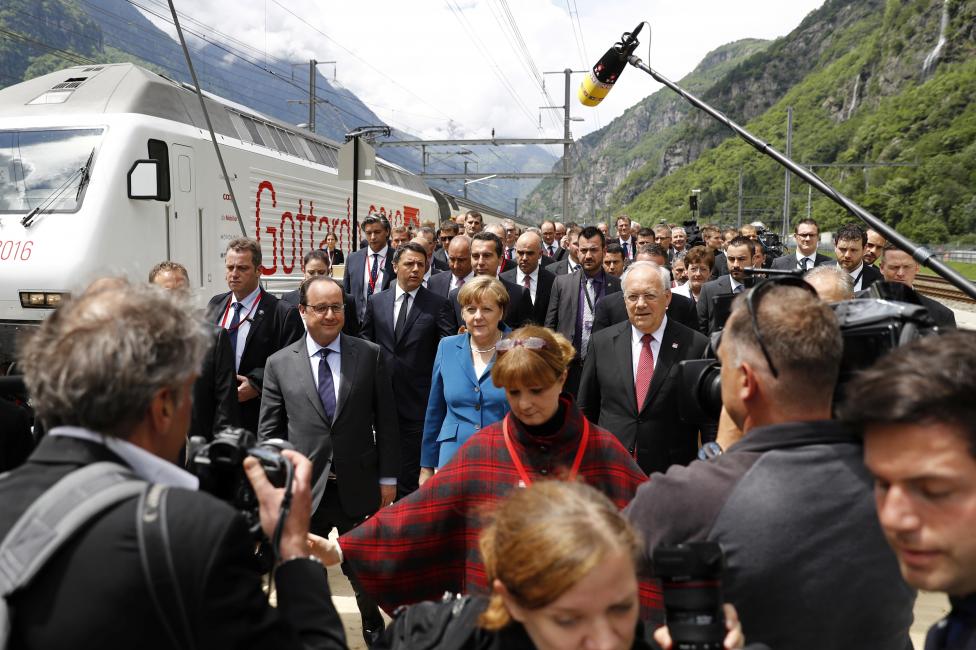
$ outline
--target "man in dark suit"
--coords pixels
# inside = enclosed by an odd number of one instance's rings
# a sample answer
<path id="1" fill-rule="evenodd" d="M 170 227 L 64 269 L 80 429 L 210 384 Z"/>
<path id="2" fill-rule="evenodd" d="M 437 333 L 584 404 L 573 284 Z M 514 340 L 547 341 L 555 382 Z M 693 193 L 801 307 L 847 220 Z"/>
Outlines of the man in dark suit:
<path id="1" fill-rule="evenodd" d="M 498 275 L 509 270 L 514 269 L 517 265 L 514 254 L 514 241 L 512 241 L 510 248 L 506 242 L 508 236 L 502 223 L 498 223 L 490 224 L 484 226 L 483 232 L 490 233 L 496 235 L 502 243 L 502 250 L 497 271 Z"/>
<path id="2" fill-rule="evenodd" d="M 208 323 L 208 330 L 212 337 L 210 346 L 204 357 L 199 376 L 194 384 L 191 422 L 187 437 L 200 436 L 213 440 L 214 434 L 227 427 L 240 426 L 240 418 L 234 367 L 234 354 L 226 329 Z M 149 274 L 149 282 L 164 289 L 178 292 L 182 295 L 188 295 L 190 283 L 186 268 L 179 263 L 168 261 L 156 264 Z"/>
<path id="3" fill-rule="evenodd" d="M 543 244 L 543 254 L 554 262 L 559 261 L 565 253 L 565 249 L 561 248 L 559 239 L 556 235 L 556 230 L 555 223 L 551 220 L 544 220 L 540 226 L 540 232 Z"/>
<path id="4" fill-rule="evenodd" d="M 554 275 L 565 275 L 574 273 L 580 269 L 580 264 L 578 256 L 578 241 L 579 235 L 582 229 L 578 226 L 574 226 L 569 228 L 567 236 L 567 244 L 569 248 L 563 250 L 565 254 L 549 269 Z"/>
<path id="5" fill-rule="evenodd" d="M 835 245 L 835 252 L 837 263 L 842 268 L 852 277 L 854 293 L 868 288 L 873 283 L 883 279 L 881 271 L 863 261 L 864 249 L 867 242 L 867 236 L 865 230 L 856 224 L 851 223 L 841 227 L 834 235 Z"/>
<path id="6" fill-rule="evenodd" d="M 448 300 L 425 289 L 421 284 L 426 262 L 426 252 L 418 243 L 409 242 L 399 247 L 394 257 L 394 268 L 397 280 L 394 286 L 371 297 L 368 302 L 362 337 L 379 345 L 393 380 L 393 392 L 399 424 L 401 466 L 398 476 L 398 499 L 417 489 L 420 469 L 420 452 L 424 422 L 431 384 L 433 367 L 440 339 L 455 334 L 453 311 Z"/>
<path id="7" fill-rule="evenodd" d="M 433 256 L 432 264 L 434 268 L 440 271 L 449 271 L 450 267 L 447 255 L 448 246 L 455 236 L 459 235 L 459 226 L 455 221 L 447 219 L 441 222 L 439 230 L 437 234 L 438 247 Z"/>
<path id="8" fill-rule="evenodd" d="M 198 480 L 176 464 L 190 418 L 194 377 L 210 340 L 178 296 L 143 285 L 124 285 L 109 291 L 98 291 L 79 296 L 46 319 L 22 351 L 23 369 L 38 417 L 51 427 L 26 463 L 0 481 L 0 538 L 6 538 L 15 524 L 40 495 L 74 471 L 104 461 L 132 474 L 135 481 L 155 484 L 146 501 L 157 495 L 158 521 L 165 525 L 167 553 L 149 557 L 157 575 L 166 575 L 166 560 L 174 581 L 154 591 L 145 577 L 137 528 L 140 498 L 124 499 L 91 518 L 47 560 L 30 583 L 9 597 L 11 648 L 55 648 L 66 644 L 107 649 L 169 650 L 174 647 L 219 648 L 346 648 L 342 633 L 332 629 L 339 622 L 331 606 L 327 581 L 321 565 L 308 559 L 307 534 L 311 505 L 310 462 L 295 451 L 284 452 L 295 464 L 293 495 L 278 551 L 284 561 L 276 568 L 277 608 L 269 606 L 246 521 L 231 506 L 197 490 Z M 253 458 L 244 467 L 258 496 L 263 532 L 270 537 L 279 519 L 282 490 L 275 490 Z M 182 605 L 183 620 L 178 620 L 180 604 L 161 608 L 172 616 L 163 621 L 152 601 L 160 590 Z M 170 635 L 173 630 L 186 641 L 180 644 Z"/>
<path id="9" fill-rule="evenodd" d="M 587 353 L 596 307 L 608 295 L 620 291 L 620 280 L 606 273 L 603 267 L 603 258 L 605 250 L 605 239 L 602 232 L 593 226 L 582 229 L 578 239 L 578 253 L 582 269 L 574 274 L 558 276 L 554 281 L 546 316 L 545 326 L 560 333 L 572 342 L 578 354 L 569 366 L 565 389 L 575 395 L 578 389 L 583 360 Z"/>
<path id="10" fill-rule="evenodd" d="M 698 330 L 707 335 L 721 328 L 724 323 L 719 321 L 722 314 L 716 310 L 715 298 L 721 296 L 729 296 L 744 292 L 746 288 L 743 284 L 746 278 L 745 269 L 753 265 L 755 242 L 743 236 L 738 236 L 730 242 L 726 251 L 729 273 L 706 283 L 702 286 L 696 306 L 698 315 Z"/>
<path id="11" fill-rule="evenodd" d="M 672 236 L 670 227 L 665 224 L 659 224 L 653 227 L 654 237 L 654 243 L 661 247 L 665 253 L 667 264 L 669 267 L 674 258 L 675 252 L 672 246 Z"/>
<path id="12" fill-rule="evenodd" d="M 543 267 L 542 260 L 547 258 L 543 252 L 543 241 L 539 234 L 529 231 L 520 236 L 516 243 L 516 257 L 518 261 L 518 267 L 501 274 L 500 279 L 522 287 L 528 292 L 533 306 L 531 320 L 537 324 L 543 324 L 547 313 L 551 291 L 555 276 Z"/>
<path id="13" fill-rule="evenodd" d="M 608 296 L 597 305 L 594 316 L 593 333 L 628 319 L 628 315 L 623 293 L 618 292 Z M 673 320 L 697 332 L 697 312 L 693 301 L 685 296 L 672 293 L 666 312 L 669 319 Z M 650 244 L 639 250 L 635 261 L 646 261 L 651 262 L 665 268 L 663 250 L 658 244 Z M 670 274 L 668 286 L 670 287 Z"/>
<path id="14" fill-rule="evenodd" d="M 393 248 L 389 245 L 390 223 L 386 218 L 377 214 L 371 214 L 363 220 L 361 227 L 367 246 L 351 253 L 347 258 L 343 278 L 343 290 L 354 298 L 356 306 L 356 313 L 360 323 L 365 313 L 366 301 L 372 294 L 388 288 L 394 276 L 392 265 Z"/>
<path id="15" fill-rule="evenodd" d="M 817 250 L 819 239 L 819 227 L 815 219 L 802 219 L 794 225 L 794 236 L 797 246 L 795 254 L 783 255 L 773 260 L 771 268 L 778 270 L 791 270 L 806 271 L 825 264 L 834 264 L 835 260 L 821 254 Z"/>
<path id="16" fill-rule="evenodd" d="M 208 320 L 227 330 L 234 356 L 241 426 L 253 432 L 257 430 L 261 394 L 266 360 L 273 353 L 301 338 L 303 331 L 301 319 L 296 311 L 260 287 L 261 248 L 257 241 L 247 238 L 238 238 L 229 243 L 225 254 L 226 280 L 231 291 L 214 296 L 209 302 L 207 310 Z"/>
<path id="17" fill-rule="evenodd" d="M 433 275 L 428 283 L 427 289 L 439 296 L 449 298 L 451 291 L 458 289 L 474 277 L 471 259 L 471 239 L 465 235 L 458 235 L 453 238 L 448 247 L 449 272 Z"/>
<path id="18" fill-rule="evenodd" d="M 720 229 L 713 225 L 706 225 L 701 228 L 700 233 L 705 246 L 713 253 L 714 257 L 710 279 L 714 280 L 723 275 L 728 274 L 728 265 L 723 248 L 724 244 L 724 240 Z"/>
<path id="19" fill-rule="evenodd" d="M 908 254 L 889 243 L 884 246 L 881 259 L 881 270 L 886 282 L 896 282 L 912 288 L 919 269 L 918 263 Z M 920 302 L 929 312 L 936 324 L 943 328 L 953 328 L 957 327 L 954 312 L 941 303 L 927 296 L 916 294 Z"/>
<path id="20" fill-rule="evenodd" d="M 623 281 L 623 291 L 629 319 L 594 334 L 585 360 L 579 394 L 579 406 L 589 420 L 614 433 L 635 458 L 645 473 L 663 472 L 673 464 L 686 465 L 696 458 L 698 447 L 698 427 L 680 422 L 678 411 L 678 362 L 702 357 L 709 343 L 702 334 L 666 318 L 666 310 L 671 294 L 666 270 L 651 262 L 636 262 L 628 269 Z"/>
<path id="21" fill-rule="evenodd" d="M 303 259 L 305 280 L 318 276 L 332 276 L 327 251 L 315 249 L 306 253 Z M 351 336 L 360 336 L 360 322 L 357 315 L 355 302 L 351 295 L 344 293 L 345 315 L 345 324 L 342 332 Z M 290 305 L 297 310 L 300 300 L 300 289 L 296 289 L 282 295 L 280 299 L 283 303 Z"/>
<path id="22" fill-rule="evenodd" d="M 474 276 L 486 276 L 498 278 L 508 292 L 510 300 L 503 320 L 510 328 L 515 329 L 532 318 L 533 308 L 530 296 L 522 287 L 498 276 L 498 268 L 501 261 L 502 241 L 493 233 L 485 231 L 475 235 L 471 242 L 471 257 Z M 457 331 L 464 322 L 461 313 L 461 308 L 458 298 L 459 287 L 449 293 L 449 299 L 452 304 L 454 316 L 454 331 Z"/>
<path id="23" fill-rule="evenodd" d="M 308 329 L 305 337 L 268 358 L 258 434 L 260 439 L 281 438 L 289 441 L 312 461 L 312 497 L 311 532 L 327 537 L 333 527 L 344 533 L 396 498 L 396 478 L 400 471 L 398 430 L 389 371 L 377 344 L 343 334 L 343 290 L 330 278 L 319 276 L 303 282 L 299 309 Z M 347 573 L 352 582 L 362 618 L 364 638 L 371 645 L 384 626 L 376 604 L 362 592 L 355 577 Z"/>
<path id="24" fill-rule="evenodd" d="M 637 233 L 633 231 L 632 222 L 629 216 L 621 214 L 617 217 L 615 225 L 617 234 L 616 238 L 611 243 L 617 243 L 623 252 L 623 258 L 628 262 L 636 258 L 638 248 L 637 241 Z"/>

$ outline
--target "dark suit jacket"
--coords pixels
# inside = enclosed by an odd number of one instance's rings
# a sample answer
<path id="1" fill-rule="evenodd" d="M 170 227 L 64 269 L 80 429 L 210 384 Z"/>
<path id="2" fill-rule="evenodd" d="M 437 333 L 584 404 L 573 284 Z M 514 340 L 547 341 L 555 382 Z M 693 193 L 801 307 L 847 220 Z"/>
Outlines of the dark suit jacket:
<path id="1" fill-rule="evenodd" d="M 713 322 L 715 316 L 712 298 L 721 295 L 732 295 L 731 277 L 727 274 L 715 280 L 709 281 L 703 284 L 696 306 L 698 317 L 698 330 L 702 333 L 707 335 L 719 328 L 717 323 Z"/>
<path id="2" fill-rule="evenodd" d="M 191 420 L 188 436 L 202 436 L 208 440 L 213 439 L 214 434 L 226 427 L 240 426 L 240 411 L 237 396 L 237 382 L 235 377 L 234 356 L 227 330 L 216 325 L 209 325 L 213 339 L 210 348 L 204 357 L 200 374 L 194 384 Z"/>
<path id="3" fill-rule="evenodd" d="M 953 328 L 957 327 L 955 316 L 953 311 L 941 303 L 927 296 L 919 295 L 922 305 L 926 308 L 933 319 L 940 328 Z"/>
<path id="4" fill-rule="evenodd" d="M 172 563 L 197 648 L 346 648 L 345 642 L 334 626 L 342 624 L 331 605 L 327 581 L 321 565 L 302 559 L 282 564 L 276 573 L 279 608 L 270 607 L 261 588 L 261 570 L 255 559 L 252 538 L 242 517 L 230 506 L 205 493 L 172 488 L 168 491 L 167 522 Z M 9 648 L 42 648 L 93 647 L 109 650 L 170 650 L 173 646 L 153 607 L 142 569 L 136 532 L 136 498 L 109 508 L 69 540 L 42 568 L 30 586 L 11 596 L 12 630 Z M 40 494 L 74 469 L 99 461 L 126 463 L 99 443 L 59 436 L 45 437 L 26 464 L 0 483 L 0 537 L 5 536 L 22 513 Z"/>
<path id="5" fill-rule="evenodd" d="M 449 298 L 453 278 L 453 274 L 449 271 L 443 273 L 433 274 L 428 282 L 427 290 L 445 299 Z"/>
<path id="6" fill-rule="evenodd" d="M 342 332 L 350 336 L 360 336 L 361 326 L 359 319 L 357 315 L 355 302 L 351 295 L 344 292 L 344 310 L 345 322 Z M 291 305 L 297 309 L 299 305 L 300 297 L 300 290 L 297 289 L 286 293 L 281 296 L 280 300 L 284 303 Z"/>
<path id="7" fill-rule="evenodd" d="M 769 268 L 779 270 L 798 270 L 797 265 L 797 259 L 794 251 L 788 254 L 775 258 Z M 814 267 L 824 265 L 832 265 L 837 263 L 834 259 L 816 252 L 815 254 Z M 727 266 L 725 271 L 727 274 Z"/>
<path id="8" fill-rule="evenodd" d="M 883 276 L 880 270 L 871 265 L 863 264 L 862 267 L 861 286 L 860 290 L 864 290 L 871 286 L 874 282 L 883 281 Z"/>
<path id="9" fill-rule="evenodd" d="M 262 290 L 261 298 L 251 317 L 252 321 L 247 335 L 243 352 L 237 374 L 245 376 L 259 393 L 262 389 L 265 364 L 269 356 L 302 337 L 304 333 L 304 326 L 297 311 L 271 294 Z M 260 401 L 259 397 L 239 404 L 241 426 L 253 432 L 257 430 Z M 208 306 L 208 319 L 218 325 L 231 299 L 231 292 L 213 296 Z"/>
<path id="10" fill-rule="evenodd" d="M 360 317 L 365 313 L 366 301 L 364 288 L 368 283 L 368 277 L 365 270 L 367 253 L 372 253 L 367 246 L 353 252 L 348 256 L 343 277 L 343 287 L 345 292 L 353 297 L 356 305 L 356 312 Z M 391 282 L 395 276 L 392 262 L 394 251 L 392 247 L 387 245 L 387 254 L 381 286 L 375 287 L 374 294 L 389 287 Z"/>
<path id="11" fill-rule="evenodd" d="M 559 246 L 557 241 L 556 245 L 556 249 L 554 254 L 551 258 L 558 262 L 565 258 L 568 254 L 568 250 Z"/>
<path id="12" fill-rule="evenodd" d="M 710 276 L 711 281 L 723 276 L 728 274 L 728 264 L 726 254 L 722 251 L 716 251 L 715 257 Z"/>
<path id="13" fill-rule="evenodd" d="M 281 438 L 291 441 L 297 450 L 309 457 L 313 465 L 313 513 L 321 501 L 328 477 L 328 464 L 331 457 L 331 471 L 336 475 L 340 504 L 348 517 L 360 519 L 375 512 L 380 503 L 379 478 L 399 476 L 399 434 L 395 411 L 389 406 L 394 403 L 390 373 L 378 346 L 365 340 L 340 334 L 341 357 L 339 393 L 334 420 L 328 423 L 314 380 L 304 337 L 268 359 L 265 389 L 262 395 L 258 439 Z"/>
<path id="14" fill-rule="evenodd" d="M 331 252 L 324 248 L 325 253 L 330 256 L 330 265 L 340 265 L 344 264 L 345 259 L 344 254 L 342 250 L 338 248 Z"/>
<path id="15" fill-rule="evenodd" d="M 498 279 L 504 285 L 509 295 L 509 301 L 503 322 L 512 329 L 516 329 L 527 321 L 532 319 L 533 307 L 530 294 L 520 285 L 515 284 L 503 278 Z M 452 289 L 449 295 L 449 299 L 452 303 L 454 316 L 454 330 L 455 334 L 464 323 L 461 312 L 461 308 L 458 298 L 459 289 Z"/>
<path id="16" fill-rule="evenodd" d="M 432 265 L 434 269 L 441 271 L 450 271 L 449 261 L 445 249 L 441 248 L 436 250 L 432 258 Z"/>
<path id="17" fill-rule="evenodd" d="M 709 342 L 704 336 L 669 319 L 665 329 L 645 403 L 639 407 L 636 402 L 632 353 L 632 326 L 628 320 L 593 334 L 583 370 L 579 393 L 579 406 L 589 420 L 612 432 L 631 453 L 636 453 L 636 459 L 644 473 L 663 472 L 672 464 L 687 464 L 696 458 L 698 446 L 698 426 L 681 423 L 678 414 L 678 361 L 702 358 Z"/>
<path id="18" fill-rule="evenodd" d="M 608 296 L 597 305 L 594 314 L 593 333 L 629 319 L 626 308 L 622 291 Z M 693 301 L 685 296 L 672 293 L 672 298 L 666 312 L 669 319 L 673 320 L 689 328 L 697 331 L 697 313 Z"/>
<path id="19" fill-rule="evenodd" d="M 531 320 L 538 325 L 544 325 L 548 308 L 552 286 L 555 279 L 554 275 L 544 268 L 539 269 L 536 291 L 536 298 L 533 304 Z M 502 274 L 501 277 L 509 282 L 520 286 L 517 281 L 517 269 L 513 269 Z M 531 294 L 529 296 L 531 300 Z"/>
<path id="20" fill-rule="evenodd" d="M 561 275 L 554 280 L 545 322 L 545 326 L 563 335 L 570 341 L 576 343 L 576 332 L 579 303 L 579 292 L 581 280 L 583 274 L 582 270 L 570 275 Z M 621 291 L 620 279 L 604 273 L 605 281 L 605 288 L 604 299 L 613 293 Z M 603 300 L 598 300 L 594 306 L 595 310 Z"/>
<path id="21" fill-rule="evenodd" d="M 548 256 L 543 254 L 540 258 L 540 265 L 544 268 L 548 266 L 557 262 L 557 259 Z"/>
<path id="22" fill-rule="evenodd" d="M 424 421 L 430 391 L 433 366 L 439 342 L 442 337 L 456 335 L 453 310 L 448 300 L 420 287 L 410 305 L 404 330 L 398 340 L 394 335 L 395 322 L 393 318 L 396 289 L 394 285 L 388 289 L 372 296 L 368 301 L 362 337 L 379 345 L 383 353 L 387 368 L 391 371 L 397 412 L 401 419 L 419 423 Z"/>
<path id="23" fill-rule="evenodd" d="M 568 254 L 566 254 L 548 269 L 555 275 L 565 275 L 569 274 L 569 268 L 568 266 L 570 259 Z"/>

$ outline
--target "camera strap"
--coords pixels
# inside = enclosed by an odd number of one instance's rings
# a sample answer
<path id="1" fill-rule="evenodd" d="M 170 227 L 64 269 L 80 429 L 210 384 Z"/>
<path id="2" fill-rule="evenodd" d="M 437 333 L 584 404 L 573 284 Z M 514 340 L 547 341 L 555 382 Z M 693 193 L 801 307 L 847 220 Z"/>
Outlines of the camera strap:
<path id="1" fill-rule="evenodd" d="M 167 486 L 155 484 L 141 494 L 136 513 L 139 550 L 143 572 L 156 613 L 174 648 L 194 650 L 195 646 L 178 578 L 176 574 L 170 549 L 166 507 L 168 494 Z"/>

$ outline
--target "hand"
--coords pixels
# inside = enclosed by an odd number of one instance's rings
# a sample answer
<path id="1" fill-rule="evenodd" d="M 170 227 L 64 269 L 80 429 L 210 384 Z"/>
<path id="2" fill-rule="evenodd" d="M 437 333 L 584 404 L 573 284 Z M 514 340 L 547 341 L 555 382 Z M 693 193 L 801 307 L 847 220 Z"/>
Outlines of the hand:
<path id="1" fill-rule="evenodd" d="M 340 558 L 338 550 L 338 544 L 327 538 L 322 537 L 313 533 L 309 533 L 307 537 L 307 545 L 310 552 L 326 566 L 333 566 L 340 563 Z"/>
<path id="2" fill-rule="evenodd" d="M 396 497 L 396 485 L 392 485 L 380 484 L 380 491 L 381 495 L 380 502 L 380 508 L 392 504 Z"/>
<path id="3" fill-rule="evenodd" d="M 425 467 L 421 468 L 419 476 L 419 485 L 423 485 L 427 480 L 434 476 L 434 469 Z"/>
<path id="4" fill-rule="evenodd" d="M 736 650 L 744 648 L 745 640 L 742 630 L 741 622 L 739 620 L 735 608 L 730 604 L 726 603 L 723 607 L 724 611 L 727 633 L 723 643 L 724 650 Z M 668 628 L 665 626 L 661 626 L 654 631 L 654 640 L 665 650 L 672 650 L 673 644 Z"/>
<path id="5" fill-rule="evenodd" d="M 306 457 L 293 450 L 283 450 L 282 454 L 292 462 L 295 470 L 292 486 L 292 497 L 289 515 L 284 525 L 279 550 L 280 557 L 304 556 L 308 554 L 307 539 L 312 505 L 311 486 L 312 464 Z M 244 461 L 244 469 L 258 499 L 261 527 L 267 537 L 272 536 L 280 514 L 280 507 L 285 488 L 275 488 L 268 479 L 259 461 L 250 455 Z"/>
<path id="6" fill-rule="evenodd" d="M 238 402 L 245 402 L 259 396 L 259 393 L 251 384 L 247 377 L 240 375 L 235 375 L 239 383 L 237 388 L 238 394 Z"/>

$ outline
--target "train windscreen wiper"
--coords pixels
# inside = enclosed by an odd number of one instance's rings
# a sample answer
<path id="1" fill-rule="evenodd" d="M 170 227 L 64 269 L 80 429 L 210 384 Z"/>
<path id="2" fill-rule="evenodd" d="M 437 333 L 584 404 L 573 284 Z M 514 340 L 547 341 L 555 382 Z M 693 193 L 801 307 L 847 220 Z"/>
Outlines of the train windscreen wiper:
<path id="1" fill-rule="evenodd" d="M 37 216 L 43 213 L 50 211 L 53 205 L 72 184 L 76 177 L 81 177 L 75 199 L 77 201 L 90 179 L 90 168 L 93 160 L 94 152 L 93 148 L 84 166 L 78 169 L 69 176 L 52 194 L 33 209 L 21 220 L 21 224 L 26 228 L 32 225 Z"/>

